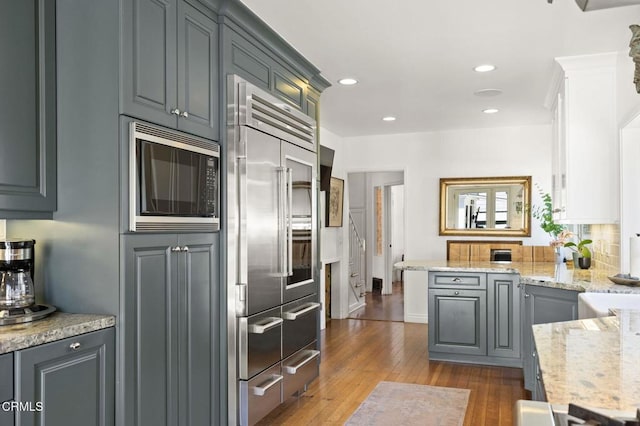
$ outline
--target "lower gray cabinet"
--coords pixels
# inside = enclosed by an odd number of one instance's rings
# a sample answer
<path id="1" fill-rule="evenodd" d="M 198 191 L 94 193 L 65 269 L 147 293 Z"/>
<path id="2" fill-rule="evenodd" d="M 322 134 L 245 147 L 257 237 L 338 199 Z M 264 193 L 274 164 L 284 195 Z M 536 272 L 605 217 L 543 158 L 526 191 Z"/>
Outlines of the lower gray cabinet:
<path id="1" fill-rule="evenodd" d="M 103 426 L 114 425 L 115 377 L 115 333 L 113 327 L 14 352 L 15 362 L 15 379 L 14 400 L 23 406 L 14 411 L 17 426 L 33 425 L 60 426 L 83 426 L 90 425 Z"/>
<path id="2" fill-rule="evenodd" d="M 524 310 L 522 331 L 524 381 L 525 389 L 532 391 L 533 400 L 544 400 L 544 393 L 540 394 L 541 385 L 538 380 L 536 353 L 532 330 L 532 325 L 537 324 L 577 320 L 578 314 L 578 291 L 531 285 L 526 285 L 525 290 L 522 294 Z"/>
<path id="3" fill-rule="evenodd" d="M 520 344 L 520 287 L 518 274 L 502 273 L 466 272 L 449 271 L 445 272 L 429 272 L 428 306 L 429 350 L 430 359 L 518 367 L 522 366 Z"/>
<path id="4" fill-rule="evenodd" d="M 0 355 L 0 376 L 3 382 L 0 386 L 0 404 L 4 405 L 0 409 L 0 425 L 12 425 L 14 422 L 14 417 L 13 412 L 10 407 L 3 403 L 7 403 L 13 401 L 13 370 L 14 366 L 13 357 L 13 353 L 9 353 Z"/>
<path id="5" fill-rule="evenodd" d="M 124 408 L 123 419 L 118 419 L 118 424 L 142 426 L 209 425 L 218 423 L 219 407 L 217 387 L 219 383 L 216 367 L 219 362 L 219 349 L 213 345 L 218 341 L 217 294 L 218 234 L 165 234 L 143 235 L 122 235 L 124 259 L 124 278 L 121 289 L 123 305 L 121 338 L 123 361 L 123 390 L 120 401 Z"/>

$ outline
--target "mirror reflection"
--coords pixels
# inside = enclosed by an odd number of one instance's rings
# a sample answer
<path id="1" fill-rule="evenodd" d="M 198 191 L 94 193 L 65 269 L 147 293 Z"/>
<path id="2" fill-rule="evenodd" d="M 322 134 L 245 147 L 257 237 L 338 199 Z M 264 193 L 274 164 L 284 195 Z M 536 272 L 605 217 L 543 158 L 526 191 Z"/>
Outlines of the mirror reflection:
<path id="1" fill-rule="evenodd" d="M 440 235 L 459 235 L 530 236 L 530 211 L 528 207 L 531 195 L 531 176 L 514 177 L 456 178 L 440 178 Z"/>

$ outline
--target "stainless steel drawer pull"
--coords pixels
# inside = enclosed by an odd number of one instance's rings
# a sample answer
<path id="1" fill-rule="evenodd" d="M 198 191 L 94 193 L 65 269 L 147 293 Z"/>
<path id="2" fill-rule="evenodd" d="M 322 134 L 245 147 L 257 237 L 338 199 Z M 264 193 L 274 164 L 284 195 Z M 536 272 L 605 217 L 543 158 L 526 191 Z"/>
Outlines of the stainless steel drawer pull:
<path id="1" fill-rule="evenodd" d="M 320 351 L 314 350 L 309 350 L 307 356 L 302 360 L 296 364 L 290 366 L 285 364 L 283 367 L 286 373 L 291 374 L 296 374 L 298 369 L 302 367 L 320 355 Z"/>
<path id="2" fill-rule="evenodd" d="M 189 252 L 189 247 L 187 246 L 183 246 L 181 250 L 183 252 Z"/>
<path id="3" fill-rule="evenodd" d="M 78 342 L 75 342 L 69 345 L 70 349 L 74 350 L 78 350 L 81 346 L 82 345 Z"/>
<path id="4" fill-rule="evenodd" d="M 277 384 L 283 380 L 283 376 L 281 375 L 272 375 L 272 376 L 269 380 L 265 382 L 260 386 L 253 387 L 253 394 L 257 396 L 264 396 L 265 394 L 269 389 Z"/>
<path id="5" fill-rule="evenodd" d="M 459 291 L 455 291 L 454 293 L 455 295 L 459 295 L 461 293 Z"/>
<path id="6" fill-rule="evenodd" d="M 525 293 L 524 296 L 525 298 L 529 298 L 531 296 L 527 293 Z"/>
<path id="7" fill-rule="evenodd" d="M 296 320 L 298 317 L 320 308 L 320 304 L 315 302 L 310 302 L 300 306 L 300 310 L 288 312 L 283 312 L 282 317 L 287 320 Z"/>
<path id="8" fill-rule="evenodd" d="M 170 113 L 178 116 L 182 113 L 181 112 L 179 109 L 175 108 L 171 110 Z"/>
<path id="9" fill-rule="evenodd" d="M 262 334 L 267 331 L 283 323 L 283 319 L 278 317 L 267 317 L 257 323 L 248 325 L 248 332 L 254 334 Z"/>
<path id="10" fill-rule="evenodd" d="M 182 249 L 178 246 L 174 247 L 172 247 L 171 250 L 171 252 L 180 252 L 181 250 Z"/>

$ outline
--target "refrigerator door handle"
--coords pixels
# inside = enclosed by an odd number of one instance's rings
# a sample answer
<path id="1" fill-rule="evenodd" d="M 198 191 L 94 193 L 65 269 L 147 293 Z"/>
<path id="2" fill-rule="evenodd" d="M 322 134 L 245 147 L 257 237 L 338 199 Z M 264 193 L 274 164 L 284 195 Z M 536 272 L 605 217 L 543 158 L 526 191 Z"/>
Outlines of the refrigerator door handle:
<path id="1" fill-rule="evenodd" d="M 287 271 L 289 276 L 293 276 L 293 185 L 293 171 L 290 167 L 286 169 L 287 177 L 287 181 L 288 197 L 287 201 L 288 205 L 287 212 L 287 229 L 288 237 L 287 241 L 288 255 L 287 261 L 288 263 L 288 267 Z"/>
<path id="2" fill-rule="evenodd" d="M 248 332 L 252 334 L 262 334 L 267 331 L 283 323 L 283 319 L 278 317 L 268 317 L 263 320 L 268 322 L 261 322 L 248 325 Z"/>
<path id="3" fill-rule="evenodd" d="M 238 283 L 241 285 L 246 285 L 248 281 L 248 258 L 247 247 L 248 247 L 247 238 L 247 160 L 246 156 L 237 156 L 238 178 L 238 210 L 239 214 L 238 245 Z"/>
<path id="4" fill-rule="evenodd" d="M 299 362 L 295 365 L 284 365 L 283 368 L 285 372 L 292 375 L 296 374 L 298 369 L 302 367 L 320 355 L 320 351 L 316 350 L 309 350 L 306 357 Z"/>
<path id="5" fill-rule="evenodd" d="M 286 222 L 287 212 L 287 169 L 284 167 L 278 167 L 277 169 L 279 176 L 280 191 L 279 192 L 279 218 L 278 222 L 280 239 L 280 251 L 279 255 L 280 259 L 280 274 L 284 277 L 288 276 L 288 267 L 287 263 L 288 257 L 288 249 L 287 226 Z"/>

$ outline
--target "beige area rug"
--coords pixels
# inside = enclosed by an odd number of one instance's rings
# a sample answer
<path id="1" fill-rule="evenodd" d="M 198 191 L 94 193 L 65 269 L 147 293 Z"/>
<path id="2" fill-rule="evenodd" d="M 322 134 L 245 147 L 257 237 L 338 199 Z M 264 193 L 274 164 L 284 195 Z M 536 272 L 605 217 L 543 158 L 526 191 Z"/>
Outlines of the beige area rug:
<path id="1" fill-rule="evenodd" d="M 344 424 L 348 426 L 399 425 L 407 426 L 411 425 L 430 426 L 462 426 L 464 421 L 470 390 L 414 384 L 387 382 L 383 381 L 378 384 L 365 400 Z"/>

